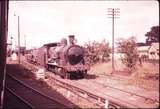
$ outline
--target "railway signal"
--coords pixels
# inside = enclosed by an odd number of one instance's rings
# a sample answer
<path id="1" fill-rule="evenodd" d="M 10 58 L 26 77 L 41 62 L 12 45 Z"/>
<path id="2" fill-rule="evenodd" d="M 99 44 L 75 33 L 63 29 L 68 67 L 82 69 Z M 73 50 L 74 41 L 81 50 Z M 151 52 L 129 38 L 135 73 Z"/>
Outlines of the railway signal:
<path id="1" fill-rule="evenodd" d="M 108 8 L 108 14 L 109 18 L 112 18 L 112 72 L 113 74 L 115 70 L 114 61 L 114 20 L 115 18 L 119 18 L 119 15 L 120 11 L 119 10 L 121 9 L 117 8 Z"/>

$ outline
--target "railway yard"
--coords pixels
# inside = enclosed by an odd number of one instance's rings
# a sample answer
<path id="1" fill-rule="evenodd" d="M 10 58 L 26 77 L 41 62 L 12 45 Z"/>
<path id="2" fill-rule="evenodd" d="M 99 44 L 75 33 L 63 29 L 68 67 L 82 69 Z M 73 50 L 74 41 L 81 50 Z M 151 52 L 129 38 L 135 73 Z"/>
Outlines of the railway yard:
<path id="1" fill-rule="evenodd" d="M 54 73 L 49 71 L 45 71 L 42 76 L 38 77 L 37 76 L 38 71 L 43 68 L 24 61 L 19 65 L 15 62 L 8 62 L 7 67 L 6 85 L 7 91 L 14 93 L 18 96 L 23 99 L 22 105 L 28 106 L 32 108 L 53 108 L 51 107 L 58 108 L 158 108 L 159 104 L 159 91 L 153 91 L 131 85 L 126 85 L 124 81 L 127 81 L 127 77 L 110 75 L 95 75 L 89 72 L 86 77 L 82 79 L 63 79 L 59 76 L 54 74 Z M 6 107 L 13 106 L 12 103 L 4 103 Z"/>
<path id="2" fill-rule="evenodd" d="M 158 7 L 159 6 L 157 1 L 142 1 L 138 2 L 130 1 L 121 1 L 117 2 L 113 1 L 54 1 L 47 2 L 36 1 L 27 1 L 29 2 L 4 0 L 0 2 L 0 12 L 1 16 L 0 21 L 1 26 L 0 33 L 0 48 L 0 92 L 1 96 L 0 101 L 0 109 L 71 109 L 69 108 L 78 109 L 88 109 L 92 108 L 105 109 L 156 109 L 160 108 L 159 103 L 159 78 L 159 30 Z"/>

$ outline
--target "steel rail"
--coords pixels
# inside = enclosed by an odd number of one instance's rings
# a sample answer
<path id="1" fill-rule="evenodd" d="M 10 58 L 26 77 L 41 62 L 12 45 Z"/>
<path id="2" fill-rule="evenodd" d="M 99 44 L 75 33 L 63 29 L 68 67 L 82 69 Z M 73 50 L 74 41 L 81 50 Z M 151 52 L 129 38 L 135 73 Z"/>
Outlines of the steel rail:
<path id="1" fill-rule="evenodd" d="M 7 90 L 15 96 L 24 103 L 32 109 L 35 109 L 35 107 L 33 106 L 28 102 L 18 95 L 13 91 L 7 87 L 4 88 Z"/>
<path id="2" fill-rule="evenodd" d="M 106 97 L 104 97 L 101 95 L 95 95 L 94 93 L 90 92 L 89 92 L 74 85 L 72 85 L 68 83 L 67 82 L 62 80 L 62 79 L 59 80 L 52 76 L 48 75 L 51 77 L 52 77 L 52 79 L 60 83 L 61 83 L 61 87 L 65 88 L 71 91 L 72 93 L 73 91 L 73 89 L 79 92 L 84 93 L 86 94 L 92 98 L 99 100 L 101 100 L 104 104 L 105 100 L 109 100 L 109 105 L 117 107 L 126 108 L 141 108 L 136 106 L 138 105 L 136 105 L 132 104 L 128 102 L 120 100 L 120 99 L 113 97 L 109 95 L 106 95 Z M 29 63 L 29 66 L 33 66 L 31 67 L 38 70 L 39 67 Z M 27 63 L 29 62 L 24 62 Z M 51 72 L 50 74 L 52 74 Z"/>
<path id="3" fill-rule="evenodd" d="M 19 80 L 13 76 L 9 75 L 11 74 L 6 74 L 9 76 L 13 79 L 15 80 L 22 85 L 27 88 L 32 90 L 38 94 L 52 101 L 64 106 L 64 107 L 69 108 L 70 108 L 70 107 L 60 102 L 45 94 L 31 87 L 25 83 Z"/>
<path id="4" fill-rule="evenodd" d="M 62 87 L 67 89 L 71 91 L 74 89 L 75 90 L 81 93 L 86 94 L 88 94 L 86 95 L 94 99 L 102 101 L 104 104 L 105 102 L 105 100 L 109 100 L 109 105 L 111 105 L 115 107 L 128 108 L 140 108 L 136 106 L 138 105 L 135 105 L 128 102 L 120 100 L 120 99 L 113 97 L 109 95 L 106 95 L 106 97 L 100 96 L 102 95 L 97 95 L 91 92 L 89 92 L 84 89 L 80 88 L 75 85 L 67 83 L 67 82 L 56 78 L 52 76 L 51 76 L 53 80 L 57 81 L 57 82 L 61 83 Z"/>
<path id="5" fill-rule="evenodd" d="M 111 75 L 104 74 L 100 74 L 97 76 L 104 77 L 109 77 L 113 79 L 114 80 L 119 80 L 123 81 L 126 80 L 130 80 L 130 78 L 117 75 L 109 74 Z"/>
<path id="6" fill-rule="evenodd" d="M 146 100 L 150 100 L 154 102 L 159 102 L 157 99 L 149 98 L 145 96 L 143 96 L 139 94 L 129 91 L 126 91 L 119 88 L 108 85 L 100 83 L 96 81 L 94 81 L 94 82 L 103 86 L 104 87 L 110 87 L 110 88 L 118 90 L 122 92 L 128 93 L 128 94 L 137 96 L 142 98 Z M 117 78 L 117 77 L 116 76 L 116 78 Z M 120 78 L 120 77 L 119 76 L 119 78 Z"/>
<path id="7" fill-rule="evenodd" d="M 119 99 L 119 98 L 115 96 L 116 97 L 112 96 L 110 97 L 115 98 L 121 101 L 121 102 L 125 102 L 129 104 L 136 106 L 132 108 L 143 108 L 143 106 L 141 105 L 136 105 L 136 103 L 133 103 L 126 100 Z M 152 106 L 157 107 L 158 107 L 159 102 L 153 102 L 155 103 L 150 105 L 152 108 Z M 78 82 L 76 83 L 80 84 L 85 86 L 85 83 L 87 82 L 83 81 L 83 85 L 82 82 L 79 81 L 79 83 Z M 108 87 L 108 91 L 109 89 L 112 90 L 116 93 L 117 90 L 114 89 L 110 87 Z M 111 95 L 108 95 L 108 94 L 101 91 L 99 92 L 105 95 L 109 96 Z M 125 94 L 126 93 L 128 95 L 126 96 L 131 95 L 125 92 L 122 92 L 122 94 L 124 93 Z M 97 88 L 95 89 L 93 90 L 97 90 L 98 92 L 98 88 Z M 143 103 L 147 105 L 149 103 Z M 89 87 L 89 84 L 88 86 L 86 85 L 86 87 Z M 95 84 L 98 82 L 94 82 Z M 101 83 L 100 85 L 103 87 Z M 105 91 L 107 92 L 107 88 Z M 138 98 L 142 98 L 142 99 L 144 98 L 140 97 Z M 136 96 L 134 96 L 134 97 L 138 97 Z M 146 98 L 145 100 L 147 101 Z M 132 96 L 134 95 L 130 96 L 132 97 Z M 130 106 L 129 108 L 131 108 Z M 98 84 L 97 85 L 98 87 Z M 116 91 L 114 91 L 114 90 L 115 90 Z M 122 97 L 123 97 L 124 96 L 122 96 Z M 148 99 L 149 99 L 149 98 L 148 97 Z M 112 99 L 111 98 L 111 100 L 112 100 Z M 114 101 L 114 100 L 113 99 L 113 101 Z M 125 108 L 126 108 L 126 107 L 125 106 Z M 147 107 L 146 106 L 146 108 L 147 108 Z"/>

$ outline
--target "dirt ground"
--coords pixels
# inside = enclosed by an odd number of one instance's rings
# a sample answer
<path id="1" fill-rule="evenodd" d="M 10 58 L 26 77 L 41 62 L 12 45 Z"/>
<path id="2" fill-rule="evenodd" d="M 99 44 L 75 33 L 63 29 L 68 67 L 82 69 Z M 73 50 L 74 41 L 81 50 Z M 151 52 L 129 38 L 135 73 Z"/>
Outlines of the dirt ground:
<path id="1" fill-rule="evenodd" d="M 126 85 L 127 84 L 138 86 L 146 89 L 152 90 L 159 91 L 159 63 L 154 64 L 152 63 L 143 63 L 141 67 L 138 63 L 136 67 L 136 68 L 138 68 L 126 77 L 131 78 L 127 81 Z M 98 63 L 92 66 L 91 67 L 91 68 L 89 72 L 89 73 L 97 75 L 109 75 L 112 71 L 112 65 L 111 60 L 110 62 L 104 63 Z M 118 71 L 124 71 L 122 70 L 126 69 L 124 65 L 119 61 L 116 61 L 115 64 L 115 70 Z"/>

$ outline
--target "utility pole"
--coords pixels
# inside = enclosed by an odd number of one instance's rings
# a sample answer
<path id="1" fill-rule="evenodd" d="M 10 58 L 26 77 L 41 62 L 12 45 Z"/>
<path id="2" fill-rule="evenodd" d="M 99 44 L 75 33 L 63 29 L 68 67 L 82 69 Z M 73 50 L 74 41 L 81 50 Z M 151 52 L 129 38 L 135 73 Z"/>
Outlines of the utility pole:
<path id="1" fill-rule="evenodd" d="M 108 14 L 110 17 L 108 18 L 112 18 L 112 72 L 113 74 L 115 70 L 114 61 L 114 19 L 116 18 L 120 18 L 118 17 L 120 12 L 118 11 L 121 9 L 117 8 L 108 8 Z"/>
<path id="2" fill-rule="evenodd" d="M 18 17 L 18 64 L 20 64 L 20 18 L 18 14 L 18 16 L 15 14 L 13 15 Z"/>
<path id="3" fill-rule="evenodd" d="M 20 24 L 19 15 L 18 18 L 18 62 L 20 65 Z"/>

